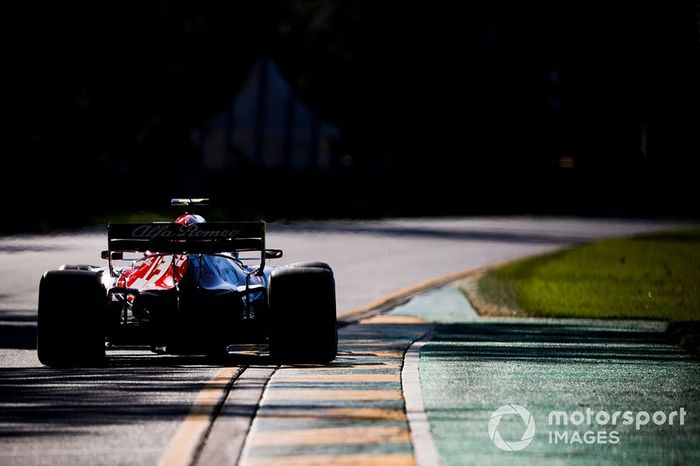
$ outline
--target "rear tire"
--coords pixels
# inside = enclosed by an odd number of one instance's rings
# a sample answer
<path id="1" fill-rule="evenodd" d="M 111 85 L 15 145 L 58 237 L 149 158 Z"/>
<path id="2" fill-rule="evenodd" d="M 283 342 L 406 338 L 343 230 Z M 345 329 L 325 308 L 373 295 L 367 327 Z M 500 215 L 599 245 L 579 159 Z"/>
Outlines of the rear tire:
<path id="1" fill-rule="evenodd" d="M 326 263 L 324 262 L 315 261 L 311 262 L 299 262 L 290 264 L 289 267 L 293 267 L 298 268 L 303 267 L 318 268 L 326 270 L 332 272 L 332 270 L 330 266 Z"/>
<path id="2" fill-rule="evenodd" d="M 272 359 L 285 363 L 327 363 L 335 359 L 337 352 L 337 341 L 335 287 L 333 272 L 328 268 L 295 266 L 273 270 L 269 287 L 269 302 L 271 315 L 270 342 L 270 352 Z"/>
<path id="3" fill-rule="evenodd" d="M 48 366 L 65 367 L 100 365 L 105 363 L 105 345 L 104 324 L 107 295 L 100 278 L 101 273 L 75 269 L 46 272 L 40 281 L 39 296 L 37 340 L 37 354 L 41 363 Z"/>
<path id="4" fill-rule="evenodd" d="M 86 264 L 64 264 L 59 267 L 59 270 L 81 270 L 88 271 L 92 269 L 96 269 L 100 267 L 92 265 Z"/>

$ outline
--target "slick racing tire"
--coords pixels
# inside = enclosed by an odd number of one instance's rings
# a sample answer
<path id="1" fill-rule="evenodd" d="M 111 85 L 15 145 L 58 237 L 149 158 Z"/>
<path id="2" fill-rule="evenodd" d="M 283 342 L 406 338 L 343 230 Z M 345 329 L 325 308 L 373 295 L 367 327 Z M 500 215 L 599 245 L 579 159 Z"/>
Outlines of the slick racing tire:
<path id="1" fill-rule="evenodd" d="M 39 294 L 37 340 L 37 352 L 39 360 L 43 365 L 61 367 L 75 367 L 100 365 L 105 362 L 105 339 L 103 323 L 107 301 L 106 291 L 100 280 L 101 273 L 83 270 L 59 270 L 46 272 L 40 281 Z"/>
<path id="2" fill-rule="evenodd" d="M 327 363 L 335 359 L 337 352 L 337 340 L 335 290 L 335 284 L 332 271 L 328 268 L 295 266 L 277 269 L 272 272 L 269 288 L 270 324 L 270 355 L 273 360 L 284 363 Z"/>
<path id="3" fill-rule="evenodd" d="M 96 269 L 100 267 L 92 265 L 84 264 L 64 264 L 59 267 L 59 270 L 81 270 L 88 271 L 92 269 Z"/>
<path id="4" fill-rule="evenodd" d="M 289 267 L 297 267 L 295 268 L 303 267 L 318 268 L 330 271 L 332 272 L 331 268 L 328 264 L 323 262 L 314 261 L 312 262 L 299 262 L 290 264 Z"/>

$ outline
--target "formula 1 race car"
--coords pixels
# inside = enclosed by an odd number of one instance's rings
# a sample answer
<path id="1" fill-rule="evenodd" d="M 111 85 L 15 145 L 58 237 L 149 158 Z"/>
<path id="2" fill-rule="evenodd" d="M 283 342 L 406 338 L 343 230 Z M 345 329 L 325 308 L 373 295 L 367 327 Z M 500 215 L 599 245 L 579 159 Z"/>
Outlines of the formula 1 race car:
<path id="1" fill-rule="evenodd" d="M 265 248 L 265 222 L 207 222 L 199 215 L 185 212 L 172 223 L 111 223 L 108 227 L 108 247 L 101 256 L 109 262 L 106 267 L 87 265 L 65 265 L 42 275 L 39 292 L 37 347 L 39 362 L 49 366 L 80 366 L 100 364 L 106 362 L 106 349 L 126 345 L 147 345 L 155 353 L 219 356 L 225 354 L 229 345 L 246 343 L 269 344 L 270 356 L 275 362 L 326 363 L 336 358 L 337 338 L 334 276 L 330 267 L 322 262 L 306 262 L 280 266 L 266 266 L 266 259 L 282 258 L 282 250 Z M 208 204 L 207 199 L 173 199 L 171 204 L 187 208 Z"/>

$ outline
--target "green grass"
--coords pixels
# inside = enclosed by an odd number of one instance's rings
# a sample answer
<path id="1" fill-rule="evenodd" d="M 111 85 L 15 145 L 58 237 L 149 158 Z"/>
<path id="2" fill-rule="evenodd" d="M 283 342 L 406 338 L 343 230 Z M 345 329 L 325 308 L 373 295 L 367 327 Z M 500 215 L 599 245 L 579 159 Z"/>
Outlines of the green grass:
<path id="1" fill-rule="evenodd" d="M 607 240 L 574 247 L 555 253 L 518 261 L 492 271 L 482 277 L 477 286 L 479 296 L 484 301 L 518 311 L 526 315 L 560 317 L 625 318 L 661 319 L 677 321 L 700 320 L 700 228 L 691 228 L 656 234 Z"/>

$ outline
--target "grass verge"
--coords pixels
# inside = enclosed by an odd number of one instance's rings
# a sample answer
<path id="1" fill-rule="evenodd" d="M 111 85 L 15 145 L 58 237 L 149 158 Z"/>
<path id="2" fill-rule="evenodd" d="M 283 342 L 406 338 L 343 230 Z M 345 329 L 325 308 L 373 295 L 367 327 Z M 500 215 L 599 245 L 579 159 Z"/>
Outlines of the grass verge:
<path id="1" fill-rule="evenodd" d="M 509 314 L 548 317 L 612 318 L 658 319 L 673 321 L 700 321 L 700 228 L 690 228 L 655 234 L 613 239 L 577 246 L 554 253 L 518 261 L 488 272 L 465 290 L 477 309 L 482 307 L 500 310 L 507 309 Z"/>

